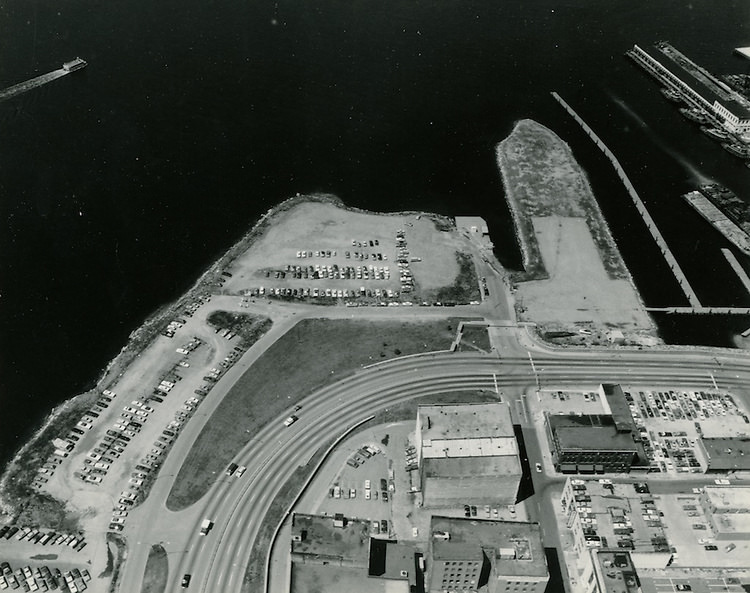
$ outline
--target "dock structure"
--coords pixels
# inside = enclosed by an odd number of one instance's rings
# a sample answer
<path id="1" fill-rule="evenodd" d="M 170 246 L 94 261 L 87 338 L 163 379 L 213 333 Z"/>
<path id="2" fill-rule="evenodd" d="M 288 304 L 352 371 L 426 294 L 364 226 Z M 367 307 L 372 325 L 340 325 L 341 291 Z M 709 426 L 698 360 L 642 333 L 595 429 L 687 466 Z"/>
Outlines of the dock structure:
<path id="1" fill-rule="evenodd" d="M 699 307 L 646 307 L 646 311 L 653 312 L 662 312 L 670 314 L 703 315 L 737 315 L 750 316 L 750 307 L 711 307 L 701 306 Z"/>
<path id="2" fill-rule="evenodd" d="M 724 256 L 742 283 L 748 293 L 750 293 L 750 278 L 732 252 L 726 248 L 722 248 L 721 250 Z"/>
<path id="3" fill-rule="evenodd" d="M 553 90 L 552 95 L 559 104 L 571 115 L 609 160 L 615 169 L 619 178 L 625 186 L 635 206 L 660 250 L 692 308 L 702 308 L 701 303 L 659 230 L 616 157 L 611 151 L 595 133 L 565 101 Z"/>

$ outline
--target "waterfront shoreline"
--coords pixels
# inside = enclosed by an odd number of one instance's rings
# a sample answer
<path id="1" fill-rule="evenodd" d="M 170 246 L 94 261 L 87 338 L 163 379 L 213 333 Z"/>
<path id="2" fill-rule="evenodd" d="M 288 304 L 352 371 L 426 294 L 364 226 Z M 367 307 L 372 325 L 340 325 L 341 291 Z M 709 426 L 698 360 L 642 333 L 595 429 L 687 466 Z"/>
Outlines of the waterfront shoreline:
<path id="1" fill-rule="evenodd" d="M 236 258 L 252 248 L 253 244 L 275 223 L 280 215 L 303 203 L 328 203 L 350 212 L 381 216 L 420 216 L 432 220 L 438 229 L 455 229 L 453 218 L 429 212 L 415 211 L 377 212 L 345 205 L 343 201 L 333 194 L 314 193 L 289 197 L 271 208 L 253 223 L 252 227 L 211 263 L 185 292 L 174 300 L 159 307 L 128 335 L 127 342 L 99 373 L 91 388 L 70 396 L 47 413 L 30 435 L 16 450 L 2 469 L 0 476 L 0 523 L 9 517 L 17 516 L 23 499 L 20 492 L 32 482 L 23 476 L 27 465 L 32 465 L 35 457 L 45 457 L 52 452 L 51 438 L 47 438 L 52 431 L 58 437 L 75 424 L 75 420 L 71 423 L 69 417 L 77 417 L 92 405 L 99 393 L 105 389 L 115 390 L 119 381 L 134 360 L 149 346 L 171 319 L 179 315 L 180 309 L 194 300 L 208 296 L 217 290 L 216 282 Z M 63 509 L 65 501 L 58 501 Z"/>

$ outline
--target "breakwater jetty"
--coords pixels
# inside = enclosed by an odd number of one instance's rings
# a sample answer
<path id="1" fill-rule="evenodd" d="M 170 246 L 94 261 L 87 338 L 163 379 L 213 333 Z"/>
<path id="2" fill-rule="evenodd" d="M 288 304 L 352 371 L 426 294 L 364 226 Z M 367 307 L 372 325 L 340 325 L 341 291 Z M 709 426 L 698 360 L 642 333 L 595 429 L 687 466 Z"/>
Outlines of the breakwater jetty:
<path id="1" fill-rule="evenodd" d="M 9 99 L 53 81 L 77 70 L 81 69 L 87 65 L 85 61 L 78 58 L 70 62 L 66 62 L 61 68 L 17 84 L 0 91 L 0 102 Z"/>
<path id="2" fill-rule="evenodd" d="M 744 286 L 747 292 L 750 293 L 750 278 L 732 252 L 729 249 L 721 248 L 722 253 Z"/>
<path id="3" fill-rule="evenodd" d="M 686 297 L 692 308 L 703 308 L 694 290 L 691 286 L 673 254 L 628 177 L 616 157 L 596 134 L 564 100 L 556 92 L 552 92 L 553 97 L 581 127 L 610 161 L 620 179 L 625 186 L 635 206 L 638 211 Z"/>

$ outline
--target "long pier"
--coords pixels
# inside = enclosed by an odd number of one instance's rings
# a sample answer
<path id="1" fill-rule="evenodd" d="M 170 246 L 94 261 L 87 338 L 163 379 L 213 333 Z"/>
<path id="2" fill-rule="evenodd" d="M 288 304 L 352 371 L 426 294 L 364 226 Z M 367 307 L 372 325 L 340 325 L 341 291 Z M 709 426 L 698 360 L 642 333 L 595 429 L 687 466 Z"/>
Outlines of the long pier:
<path id="1" fill-rule="evenodd" d="M 54 71 L 36 77 L 21 83 L 12 86 L 0 91 L 0 101 L 6 100 L 55 80 L 72 72 L 63 68 L 61 68 Z"/>
<path id="2" fill-rule="evenodd" d="M 702 306 L 700 307 L 646 307 L 646 311 L 653 312 L 664 312 L 670 314 L 707 315 L 713 315 L 717 314 L 724 315 L 750 315 L 750 307 L 708 307 Z"/>
<path id="3" fill-rule="evenodd" d="M 553 90 L 552 95 L 559 104 L 571 115 L 609 160 L 615 169 L 619 178 L 625 186 L 633 202 L 665 259 L 692 308 L 703 308 L 695 292 L 689 283 L 684 273 L 673 255 L 666 242 L 616 157 L 595 133 L 565 101 Z"/>
<path id="4" fill-rule="evenodd" d="M 728 249 L 722 247 L 721 251 L 725 258 L 731 266 L 738 277 L 744 286 L 747 292 L 750 293 L 750 278 L 738 261 L 732 252 Z"/>

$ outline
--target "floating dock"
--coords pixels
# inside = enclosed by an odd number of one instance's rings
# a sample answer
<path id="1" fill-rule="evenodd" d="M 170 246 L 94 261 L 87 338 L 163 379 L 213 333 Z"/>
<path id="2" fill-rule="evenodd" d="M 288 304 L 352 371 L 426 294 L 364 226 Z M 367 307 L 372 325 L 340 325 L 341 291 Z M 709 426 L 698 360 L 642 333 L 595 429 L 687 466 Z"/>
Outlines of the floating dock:
<path id="1" fill-rule="evenodd" d="M 695 292 L 689 283 L 685 275 L 635 189 L 613 153 L 578 115 L 555 91 L 551 94 L 576 121 L 610 161 L 627 190 L 633 202 L 665 259 L 692 308 L 701 308 L 702 306 Z"/>

